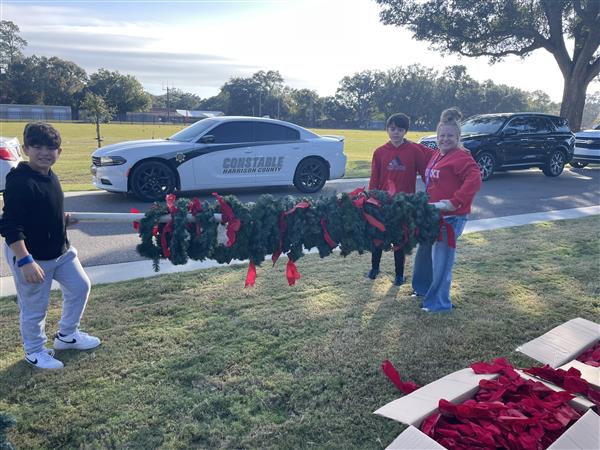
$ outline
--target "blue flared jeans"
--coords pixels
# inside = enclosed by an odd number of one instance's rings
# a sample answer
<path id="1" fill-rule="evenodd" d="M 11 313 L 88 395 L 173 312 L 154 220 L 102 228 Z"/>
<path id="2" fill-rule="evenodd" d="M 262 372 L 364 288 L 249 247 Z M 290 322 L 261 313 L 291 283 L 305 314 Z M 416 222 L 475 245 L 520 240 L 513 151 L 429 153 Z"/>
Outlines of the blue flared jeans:
<path id="1" fill-rule="evenodd" d="M 436 242 L 432 245 L 420 244 L 415 257 L 412 282 L 413 289 L 418 295 L 423 297 L 422 306 L 433 312 L 450 311 L 452 307 L 450 292 L 452 277 L 452 271 L 456 254 L 456 249 L 449 246 L 447 233 L 445 227 L 442 231 L 443 240 Z M 454 229 L 456 242 L 462 233 L 467 221 L 467 215 L 448 216 L 443 219 Z"/>

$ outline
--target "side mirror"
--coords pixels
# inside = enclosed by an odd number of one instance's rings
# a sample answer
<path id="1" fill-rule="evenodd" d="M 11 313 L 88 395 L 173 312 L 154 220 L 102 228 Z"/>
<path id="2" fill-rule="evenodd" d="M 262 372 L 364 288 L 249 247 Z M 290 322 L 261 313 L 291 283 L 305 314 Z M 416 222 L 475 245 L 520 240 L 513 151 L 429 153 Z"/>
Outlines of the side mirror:
<path id="1" fill-rule="evenodd" d="M 517 130 L 513 128 L 508 128 L 503 131 L 503 135 L 508 136 L 512 136 L 517 134 Z"/>
<path id="2" fill-rule="evenodd" d="M 215 142 L 215 137 L 212 135 L 206 135 L 202 137 L 201 137 L 199 141 L 201 143 L 206 144 L 210 144 Z"/>

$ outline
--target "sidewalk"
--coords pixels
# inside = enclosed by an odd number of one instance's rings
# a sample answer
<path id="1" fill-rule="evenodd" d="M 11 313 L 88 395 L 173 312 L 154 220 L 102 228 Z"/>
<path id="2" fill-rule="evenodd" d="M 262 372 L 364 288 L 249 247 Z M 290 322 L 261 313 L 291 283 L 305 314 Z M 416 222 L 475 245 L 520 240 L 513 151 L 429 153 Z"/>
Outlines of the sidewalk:
<path id="1" fill-rule="evenodd" d="M 214 261 L 191 261 L 184 265 L 173 266 L 169 261 L 160 261 L 160 272 L 154 272 L 150 260 L 84 267 L 93 285 L 144 278 L 171 273 L 185 272 L 227 265 L 218 263 Z M 550 221 L 581 218 L 600 214 L 600 205 L 595 206 L 543 212 L 508 216 L 497 218 L 468 221 L 464 233 L 470 233 Z M 15 286 L 12 276 L 0 277 L 0 297 L 16 295 Z M 230 264 L 245 264 L 246 261 L 233 260 Z M 58 285 L 55 281 L 51 289 L 58 289 Z M 309 253 L 317 253 L 315 249 Z"/>

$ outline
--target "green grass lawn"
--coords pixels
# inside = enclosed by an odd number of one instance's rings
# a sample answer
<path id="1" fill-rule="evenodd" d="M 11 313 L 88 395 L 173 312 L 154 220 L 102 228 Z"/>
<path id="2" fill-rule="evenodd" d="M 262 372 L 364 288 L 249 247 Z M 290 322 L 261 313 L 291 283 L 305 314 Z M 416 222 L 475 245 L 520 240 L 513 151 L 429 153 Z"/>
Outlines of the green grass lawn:
<path id="1" fill-rule="evenodd" d="M 94 286 L 82 328 L 103 338 L 103 345 L 93 352 L 59 352 L 67 368 L 53 373 L 36 371 L 23 362 L 18 329 L 18 310 L 13 299 L 0 299 L 0 410 L 15 416 L 19 424 L 8 435 L 18 448 L 145 449 L 157 448 L 378 449 L 387 446 L 405 427 L 371 412 L 401 395 L 380 371 L 381 360 L 390 359 L 405 379 L 425 384 L 477 361 L 506 356 L 515 366 L 530 366 L 534 362 L 514 351 L 517 346 L 576 316 L 600 322 L 600 282 L 598 278 L 600 217 L 594 217 L 465 235 L 460 241 L 452 295 L 458 308 L 451 314 L 431 315 L 421 312 L 408 286 L 393 287 L 393 256 L 385 253 L 380 277 L 373 283 L 363 277 L 369 266 L 369 255 L 334 256 L 321 260 L 315 254 L 302 258 L 297 265 L 303 276 L 296 287 L 286 286 L 283 261 L 274 269 L 265 264 L 259 268 L 256 288 L 242 289 L 247 267 L 229 267 L 109 285 Z M 59 295 L 53 292 L 47 324 L 48 330 L 55 330 L 59 315 Z"/>
<path id="2" fill-rule="evenodd" d="M 55 123 L 61 133 L 63 140 L 63 152 L 55 168 L 65 191 L 83 190 L 92 189 L 90 169 L 92 152 L 96 149 L 95 132 L 95 125 L 75 123 Z M 359 130 L 329 130 L 319 129 L 314 131 L 319 134 L 333 134 L 345 136 L 345 152 L 348 158 L 346 177 L 368 177 L 370 173 L 370 165 L 372 154 L 375 148 L 385 143 L 388 139 L 385 131 Z M 156 125 L 106 124 L 101 126 L 101 132 L 104 140 L 103 145 L 107 145 L 128 140 L 166 138 L 182 128 L 178 125 Z M 22 142 L 22 135 L 25 122 L 0 122 L 0 136 L 17 136 Z M 410 132 L 408 138 L 414 140 L 431 133 L 427 132 Z"/>

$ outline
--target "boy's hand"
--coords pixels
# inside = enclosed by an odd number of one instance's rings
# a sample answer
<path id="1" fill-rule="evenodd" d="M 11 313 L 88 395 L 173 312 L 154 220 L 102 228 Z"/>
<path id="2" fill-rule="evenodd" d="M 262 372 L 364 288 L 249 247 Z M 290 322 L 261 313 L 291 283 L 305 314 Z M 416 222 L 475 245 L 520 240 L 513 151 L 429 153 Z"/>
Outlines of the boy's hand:
<path id="1" fill-rule="evenodd" d="M 34 261 L 34 262 L 25 265 L 20 268 L 25 279 L 29 283 L 42 283 L 44 280 L 45 274 L 42 268 Z"/>
<path id="2" fill-rule="evenodd" d="M 65 213 L 65 227 L 69 227 L 69 226 L 78 224 L 80 220 L 72 218 L 70 214 Z"/>

